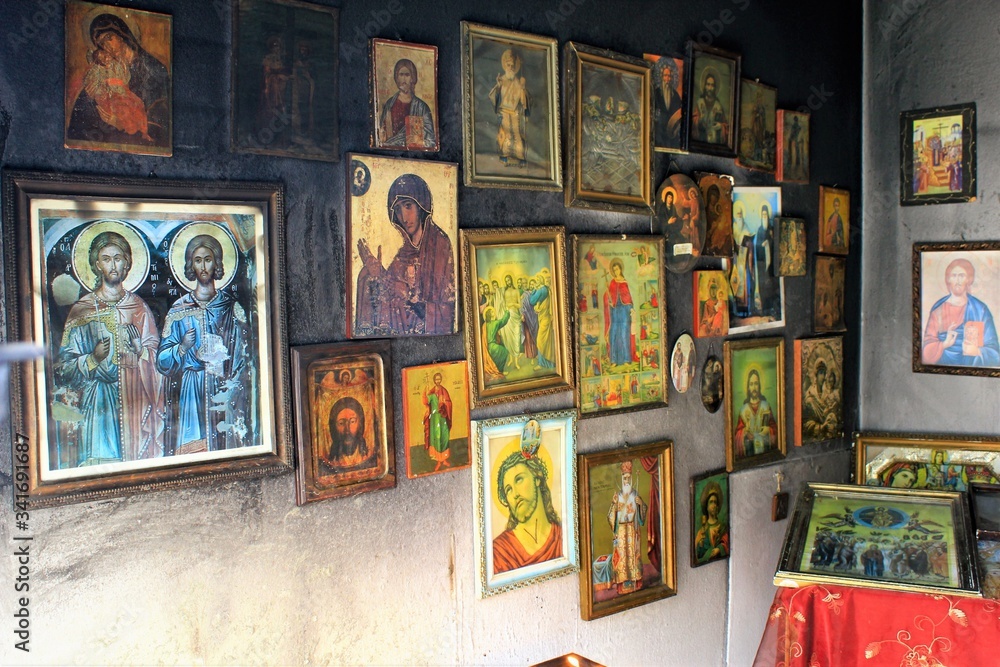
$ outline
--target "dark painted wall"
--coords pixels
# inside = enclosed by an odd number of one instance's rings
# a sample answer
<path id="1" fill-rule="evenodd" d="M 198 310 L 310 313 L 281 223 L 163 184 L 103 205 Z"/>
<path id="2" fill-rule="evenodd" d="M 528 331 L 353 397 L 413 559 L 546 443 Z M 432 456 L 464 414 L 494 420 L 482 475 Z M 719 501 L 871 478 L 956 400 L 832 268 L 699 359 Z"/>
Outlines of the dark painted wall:
<path id="1" fill-rule="evenodd" d="M 688 567 L 688 477 L 724 465 L 723 414 L 707 415 L 696 393 L 671 393 L 670 408 L 584 421 L 578 430 L 581 453 L 672 437 L 675 442 L 679 596 L 597 622 L 579 621 L 577 582 L 570 576 L 483 602 L 473 599 L 471 477 L 466 471 L 410 482 L 400 465 L 398 489 L 295 509 L 290 476 L 38 512 L 37 538 L 48 550 L 38 566 L 37 634 L 45 661 L 152 661 L 175 655 L 178 660 L 484 663 L 530 662 L 575 650 L 608 663 L 719 664 L 726 658 L 744 664 L 763 625 L 777 550 L 769 517 L 771 487 L 763 471 L 749 471 L 734 478 L 734 534 L 734 559 L 694 570 Z M 376 36 L 439 45 L 441 160 L 462 161 L 459 21 L 466 20 L 547 35 L 631 54 L 681 52 L 688 37 L 743 54 L 743 74 L 777 87 L 779 108 L 812 107 L 812 184 L 783 186 L 783 213 L 807 218 L 810 254 L 816 250 L 817 184 L 844 186 L 853 192 L 852 222 L 859 222 L 860 184 L 861 4 L 739 1 L 602 3 L 591 0 L 492 3 L 392 1 L 343 3 L 341 13 L 340 126 L 342 151 L 369 150 L 367 37 Z M 64 28 L 61 2 L 21 0 L 0 5 L 0 103 L 12 118 L 2 165 L 15 168 L 164 178 L 283 181 L 286 185 L 288 337 L 291 345 L 340 340 L 344 330 L 344 165 L 229 152 L 231 12 L 228 2 L 156 1 L 118 3 L 174 16 L 174 156 L 169 159 L 62 149 Z M 649 232 L 647 217 L 565 209 L 562 194 L 459 188 L 461 227 L 565 225 L 570 233 Z M 788 425 L 791 429 L 791 342 L 811 331 L 811 277 L 786 280 L 786 317 Z M 727 158 L 655 155 L 653 187 L 669 172 L 707 170 L 734 174 L 738 185 L 771 185 L 773 176 L 740 170 Z M 815 476 L 842 478 L 845 442 L 790 451 L 787 482 Z M 393 341 L 394 379 L 401 366 L 463 357 L 462 335 Z M 856 426 L 859 305 L 848 301 L 845 388 L 847 432 Z M 669 343 L 691 326 L 690 274 L 668 276 Z M 124 632 L 105 642 L 92 641 L 107 627 L 137 619 L 166 621 L 162 653 Z M 571 406 L 567 393 L 480 412 L 481 417 Z M 853 227 L 847 294 L 859 294 L 860 236 Z M 525 610 L 542 608 L 547 622 L 526 630 L 521 622 Z M 331 632 L 345 616 L 370 629 Z M 726 612 L 741 619 L 727 649 Z M 711 341 L 697 341 L 701 362 Z M 179 555 L 197 539 L 191 558 Z"/>

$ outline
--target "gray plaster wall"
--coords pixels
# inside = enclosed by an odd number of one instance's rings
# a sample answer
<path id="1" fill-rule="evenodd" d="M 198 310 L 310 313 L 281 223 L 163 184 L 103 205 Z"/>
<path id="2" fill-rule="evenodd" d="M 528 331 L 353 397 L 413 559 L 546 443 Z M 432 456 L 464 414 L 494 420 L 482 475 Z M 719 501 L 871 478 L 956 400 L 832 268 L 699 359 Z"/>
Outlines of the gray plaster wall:
<path id="1" fill-rule="evenodd" d="M 707 414 L 695 393 L 671 393 L 669 408 L 580 422 L 579 452 L 591 452 L 671 438 L 675 447 L 676 551 L 679 595 L 589 623 L 579 619 L 579 582 L 573 575 L 480 601 L 474 594 L 472 479 L 468 470 L 411 481 L 400 464 L 398 488 L 296 508 L 292 476 L 236 482 L 31 512 L 31 654 L 13 651 L 14 558 L 0 558 L 0 656 L 5 664 L 528 664 L 573 651 L 610 665 L 743 665 L 753 658 L 774 590 L 771 581 L 786 523 L 769 520 L 776 472 L 783 471 L 786 490 L 808 480 L 846 481 L 845 441 L 794 450 L 785 462 L 736 474 L 732 478 L 733 558 L 692 570 L 689 564 L 689 477 L 724 465 L 724 413 Z M 458 0 L 342 2 L 341 149 L 365 152 L 368 144 L 366 36 L 394 38 L 440 46 L 441 161 L 461 161 L 459 21 L 468 19 L 631 53 L 681 51 L 689 36 L 743 54 L 744 74 L 778 87 L 779 108 L 813 105 L 813 183 L 783 187 L 784 212 L 810 221 L 809 251 L 816 250 L 817 184 L 837 185 L 860 193 L 861 3 L 725 0 L 608 3 L 578 0 L 476 4 Z M 11 168 L 180 178 L 283 181 L 287 187 L 288 338 L 292 345 L 340 340 L 344 330 L 344 181 L 342 165 L 234 154 L 229 151 L 230 3 L 150 0 L 123 3 L 174 15 L 174 157 L 167 159 L 62 149 L 63 18 L 61 1 L 0 2 L 0 106 L 12 115 L 2 165 Z M 462 227 L 561 224 L 571 233 L 648 233 L 646 217 L 565 209 L 560 194 L 459 188 L 460 223 Z M 787 344 L 788 425 L 791 429 L 791 348 L 793 339 L 811 332 L 811 277 L 787 280 L 787 328 L 778 331 Z M 463 356 L 462 336 L 392 341 L 395 383 L 401 367 Z M 718 171 L 735 174 L 738 184 L 771 185 L 773 177 L 736 168 L 730 159 L 656 155 L 654 186 L 670 171 Z M 859 304 L 849 305 L 845 383 L 845 430 L 856 428 Z M 691 275 L 668 275 L 669 343 L 691 326 Z M 570 407 L 569 393 L 475 413 L 476 418 Z M 11 494 L 9 450 L 0 447 L 0 498 Z M 2 501 L 0 545 L 13 545 L 9 502 Z M 858 286 L 860 235 L 853 235 L 848 285 Z M 713 342 L 697 343 L 700 363 Z M 861 218 L 856 197 L 851 217 Z M 405 460 L 397 437 L 397 462 Z"/>
<path id="2" fill-rule="evenodd" d="M 1000 386 L 996 379 L 913 373 L 911 360 L 912 314 L 912 243 L 999 239 L 1000 191 L 997 186 L 1000 167 L 997 161 L 1000 90 L 994 66 L 1000 51 L 996 38 L 998 22 L 994 4 L 969 0 L 954 0 L 944 3 L 915 0 L 911 2 L 866 2 L 864 162 L 863 208 L 865 217 L 860 422 L 865 430 L 991 434 L 1000 431 Z M 971 203 L 899 207 L 900 111 L 969 102 L 977 103 L 978 169 L 979 190 L 977 200 Z"/>

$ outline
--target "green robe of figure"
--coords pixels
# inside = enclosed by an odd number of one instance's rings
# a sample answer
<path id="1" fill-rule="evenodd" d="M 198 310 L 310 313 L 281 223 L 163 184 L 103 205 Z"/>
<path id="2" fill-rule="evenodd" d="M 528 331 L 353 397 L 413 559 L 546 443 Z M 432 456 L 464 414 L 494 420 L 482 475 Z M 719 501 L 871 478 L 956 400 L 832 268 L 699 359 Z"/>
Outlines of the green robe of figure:
<path id="1" fill-rule="evenodd" d="M 428 398 L 430 410 L 429 421 L 429 443 L 432 448 L 438 452 L 443 452 L 448 448 L 450 440 L 450 434 L 447 419 L 441 413 L 439 409 L 439 400 L 436 394 L 431 393 Z"/>
<path id="2" fill-rule="evenodd" d="M 492 359 L 500 373 L 503 373 L 509 359 L 509 352 L 504 346 L 498 334 L 503 327 L 508 321 L 510 316 L 509 311 L 505 311 L 503 315 L 498 319 L 487 322 L 483 324 L 484 333 L 484 337 L 488 353 Z"/>

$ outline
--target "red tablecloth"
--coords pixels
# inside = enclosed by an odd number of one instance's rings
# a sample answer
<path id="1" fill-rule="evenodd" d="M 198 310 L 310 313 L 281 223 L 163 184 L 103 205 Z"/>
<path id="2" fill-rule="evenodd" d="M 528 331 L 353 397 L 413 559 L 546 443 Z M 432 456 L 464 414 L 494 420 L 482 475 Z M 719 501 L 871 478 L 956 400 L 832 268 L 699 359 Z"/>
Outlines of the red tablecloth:
<path id="1" fill-rule="evenodd" d="M 754 663 L 755 667 L 776 666 L 826 667 L 830 666 L 901 667 L 980 667 L 1000 664 L 1000 602 L 994 600 L 914 593 L 905 593 L 837 586 L 812 585 L 797 589 L 779 588 L 770 610 L 765 631 Z"/>

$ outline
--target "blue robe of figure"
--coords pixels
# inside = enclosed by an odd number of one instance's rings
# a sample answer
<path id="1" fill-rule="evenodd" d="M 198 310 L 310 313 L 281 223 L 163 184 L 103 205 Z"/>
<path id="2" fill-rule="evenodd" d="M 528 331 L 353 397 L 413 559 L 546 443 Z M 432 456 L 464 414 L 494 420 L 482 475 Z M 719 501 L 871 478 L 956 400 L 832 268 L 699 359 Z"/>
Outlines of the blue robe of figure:
<path id="1" fill-rule="evenodd" d="M 543 320 L 538 314 L 537 306 L 549 298 L 549 287 L 542 285 L 528 295 L 528 302 L 531 306 L 531 311 L 535 316 L 535 325 L 537 337 L 536 342 L 538 349 L 537 363 L 540 368 L 547 369 L 554 369 L 555 365 L 554 361 L 547 358 L 544 354 L 551 346 L 545 344 L 545 340 L 551 340 L 552 333 L 551 328 L 551 314 Z"/>
<path id="2" fill-rule="evenodd" d="M 992 315 L 987 305 L 971 294 L 967 294 L 964 319 L 960 326 L 956 327 L 957 337 L 952 345 L 944 349 L 939 360 L 934 363 L 939 365 L 985 367 L 992 368 L 1000 367 L 1000 343 Z M 983 322 L 983 344 L 980 348 L 980 356 L 967 356 L 963 354 L 965 327 L 967 322 Z M 935 332 L 925 331 L 924 346 L 928 344 L 928 336 L 935 336 L 940 343 L 947 338 L 948 330 L 942 329 Z M 931 308 L 931 319 L 937 309 L 944 305 L 951 295 L 947 295 L 938 300 Z"/>
<path id="3" fill-rule="evenodd" d="M 114 350 L 98 365 L 92 365 L 90 353 L 101 339 L 115 340 L 113 333 L 101 322 L 93 321 L 67 330 L 66 339 L 60 350 L 58 365 L 59 375 L 67 384 L 83 388 L 79 405 L 84 406 L 76 465 L 83 465 L 89 461 L 122 460 L 120 419 L 121 407 L 119 384 L 119 367 L 113 362 L 117 356 Z"/>
<path id="4" fill-rule="evenodd" d="M 244 310 L 230 293 L 221 290 L 204 308 L 189 294 L 177 300 L 168 313 L 157 360 L 158 370 L 171 379 L 170 396 L 177 410 L 169 426 L 168 454 L 180 453 L 183 446 L 204 441 L 204 448 L 196 447 L 201 451 L 214 451 L 245 446 L 252 441 L 253 417 L 247 413 L 246 317 Z M 195 332 L 195 344 L 182 355 L 180 347 L 185 332 L 193 328 Z"/>

